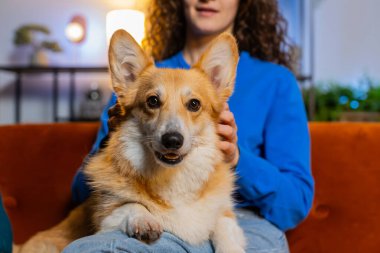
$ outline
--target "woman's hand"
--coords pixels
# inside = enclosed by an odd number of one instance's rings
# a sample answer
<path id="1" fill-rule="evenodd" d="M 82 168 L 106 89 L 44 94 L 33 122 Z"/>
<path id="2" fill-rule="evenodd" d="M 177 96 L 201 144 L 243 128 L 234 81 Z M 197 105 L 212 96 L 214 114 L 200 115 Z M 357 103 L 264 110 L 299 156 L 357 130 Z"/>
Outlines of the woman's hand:
<path id="1" fill-rule="evenodd" d="M 225 162 L 230 163 L 233 167 L 236 166 L 239 159 L 239 152 L 237 144 L 237 128 L 235 120 L 233 113 L 229 109 L 228 103 L 225 103 L 224 108 L 220 115 L 220 121 L 217 127 L 217 133 L 220 135 L 221 139 L 219 143 L 219 147 L 224 155 Z"/>

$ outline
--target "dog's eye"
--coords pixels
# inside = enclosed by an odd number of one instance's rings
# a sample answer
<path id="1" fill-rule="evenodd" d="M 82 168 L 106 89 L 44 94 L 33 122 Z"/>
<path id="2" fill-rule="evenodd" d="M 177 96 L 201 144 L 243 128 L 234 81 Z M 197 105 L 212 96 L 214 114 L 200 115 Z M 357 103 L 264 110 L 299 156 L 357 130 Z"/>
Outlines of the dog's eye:
<path id="1" fill-rule="evenodd" d="M 188 102 L 187 106 L 188 110 L 194 112 L 198 111 L 200 109 L 201 105 L 200 101 L 196 99 L 192 99 Z"/>
<path id="2" fill-rule="evenodd" d="M 147 105 L 151 108 L 154 109 L 159 108 L 161 104 L 159 98 L 156 96 L 152 96 L 148 97 L 147 101 Z"/>

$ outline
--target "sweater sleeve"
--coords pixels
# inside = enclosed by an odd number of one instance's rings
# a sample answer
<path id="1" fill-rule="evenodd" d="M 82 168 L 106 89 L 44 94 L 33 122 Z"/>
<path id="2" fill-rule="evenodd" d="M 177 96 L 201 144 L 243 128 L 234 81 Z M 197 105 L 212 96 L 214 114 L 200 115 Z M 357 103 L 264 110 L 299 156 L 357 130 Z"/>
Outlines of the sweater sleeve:
<path id="1" fill-rule="evenodd" d="M 13 252 L 12 251 L 12 230 L 9 218 L 8 217 L 2 204 L 2 198 L 0 193 L 0 241 L 0 252 L 9 253 Z"/>
<path id="2" fill-rule="evenodd" d="M 248 146 L 240 146 L 240 160 L 236 169 L 238 177 L 237 183 L 239 187 L 239 192 L 249 204 L 258 208 L 262 216 L 284 231 L 293 228 L 306 217 L 312 204 L 314 185 L 310 169 L 310 142 L 306 116 L 302 99 L 296 80 L 290 72 L 286 72 L 279 79 L 273 102 L 265 122 L 263 134 L 263 143 L 260 156 L 253 153 Z"/>
<path id="3" fill-rule="evenodd" d="M 113 92 L 111 97 L 108 103 L 103 110 L 100 119 L 100 127 L 98 131 L 95 143 L 94 143 L 90 152 L 85 159 L 81 166 L 76 173 L 73 180 L 72 187 L 72 200 L 74 205 L 80 204 L 88 198 L 91 192 L 89 187 L 86 182 L 86 179 L 84 175 L 83 170 L 87 160 L 93 155 L 97 153 L 99 149 L 102 142 L 108 134 L 108 111 L 112 106 L 116 104 L 117 98 Z"/>

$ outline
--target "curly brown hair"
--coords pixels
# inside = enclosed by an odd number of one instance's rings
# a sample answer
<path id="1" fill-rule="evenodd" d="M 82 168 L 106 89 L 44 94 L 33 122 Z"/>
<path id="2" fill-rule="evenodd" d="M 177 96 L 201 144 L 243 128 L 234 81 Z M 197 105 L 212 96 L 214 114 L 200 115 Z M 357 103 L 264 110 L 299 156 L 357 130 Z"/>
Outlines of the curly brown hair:
<path id="1" fill-rule="evenodd" d="M 292 47 L 287 37 L 287 22 L 281 14 L 279 10 L 277 0 L 240 0 L 237 14 L 234 23 L 234 35 L 238 41 L 239 50 L 244 51 L 248 51 L 250 55 L 259 59 L 272 62 L 283 65 L 291 69 L 294 66 L 292 56 Z M 163 60 L 175 54 L 183 49 L 185 44 L 186 28 L 186 23 L 184 11 L 183 0 L 170 1 L 166 0 L 152 0 L 148 9 L 148 13 L 146 21 L 146 37 L 143 42 L 143 47 L 152 55 L 155 60 Z"/>

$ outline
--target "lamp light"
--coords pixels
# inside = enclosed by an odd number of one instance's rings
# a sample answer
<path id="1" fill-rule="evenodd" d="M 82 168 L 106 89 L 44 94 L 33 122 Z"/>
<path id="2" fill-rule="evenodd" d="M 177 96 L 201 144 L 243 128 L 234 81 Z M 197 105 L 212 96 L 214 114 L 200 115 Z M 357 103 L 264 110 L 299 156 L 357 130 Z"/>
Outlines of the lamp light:
<path id="1" fill-rule="evenodd" d="M 84 41 L 86 37 L 86 23 L 85 19 L 81 16 L 79 15 L 75 15 L 70 21 L 66 27 L 65 32 L 67 39 L 73 43 L 77 43 L 78 44 Z"/>
<path id="2" fill-rule="evenodd" d="M 145 16 L 143 12 L 135 10 L 127 9 L 122 9 L 118 10 L 114 10 L 107 13 L 106 20 L 106 28 L 107 42 L 109 42 L 114 32 L 119 29 L 123 29 L 130 33 L 137 42 L 141 45 L 142 40 L 144 37 L 144 24 Z"/>

